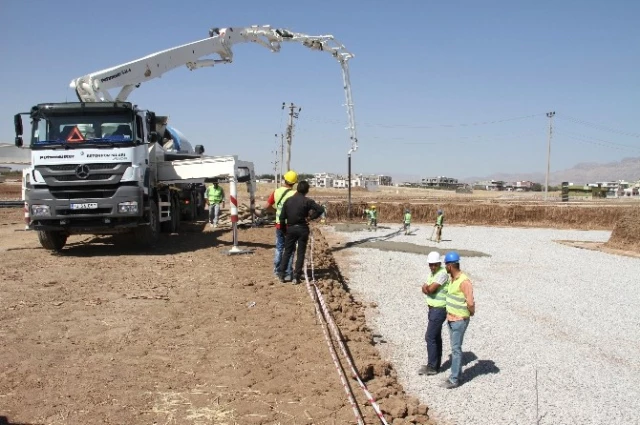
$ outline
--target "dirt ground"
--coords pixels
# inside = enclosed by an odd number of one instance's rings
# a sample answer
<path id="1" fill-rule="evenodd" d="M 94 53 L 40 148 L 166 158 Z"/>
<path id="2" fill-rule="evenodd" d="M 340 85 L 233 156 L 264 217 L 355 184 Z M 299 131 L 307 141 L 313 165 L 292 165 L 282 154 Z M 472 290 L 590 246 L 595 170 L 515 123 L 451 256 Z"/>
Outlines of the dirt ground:
<path id="1" fill-rule="evenodd" d="M 348 424 L 356 422 L 314 308 L 314 304 L 305 285 L 280 284 L 272 276 L 274 228 L 250 228 L 239 231 L 240 244 L 254 250 L 253 254 L 229 256 L 231 235 L 228 229 L 209 230 L 195 225 L 176 235 L 167 235 L 154 251 L 146 254 L 113 244 L 111 239 L 73 236 L 61 255 L 53 255 L 39 247 L 36 232 L 24 232 L 22 209 L 0 209 L 0 380 L 0 424 L 15 424 Z M 343 285 L 342 277 L 322 235 L 315 231 L 315 273 L 318 284 L 363 381 L 381 407 L 389 423 L 428 423 L 428 407 L 406 396 L 391 365 L 381 360 L 363 312 L 366 307 L 353 300 Z M 334 341 L 340 361 L 367 424 L 380 423 Z"/>

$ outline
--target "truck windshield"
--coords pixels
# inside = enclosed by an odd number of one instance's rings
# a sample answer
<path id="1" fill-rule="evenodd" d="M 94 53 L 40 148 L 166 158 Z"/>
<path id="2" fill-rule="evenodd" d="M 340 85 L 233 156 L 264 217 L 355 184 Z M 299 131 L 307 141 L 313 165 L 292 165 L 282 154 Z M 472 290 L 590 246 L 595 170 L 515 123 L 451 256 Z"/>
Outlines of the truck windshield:
<path id="1" fill-rule="evenodd" d="M 77 147 L 91 145 L 128 145 L 133 144 L 135 137 L 133 122 L 130 115 L 92 115 L 55 115 L 42 118 L 33 121 L 33 128 L 31 148 L 44 148 L 54 146 Z"/>

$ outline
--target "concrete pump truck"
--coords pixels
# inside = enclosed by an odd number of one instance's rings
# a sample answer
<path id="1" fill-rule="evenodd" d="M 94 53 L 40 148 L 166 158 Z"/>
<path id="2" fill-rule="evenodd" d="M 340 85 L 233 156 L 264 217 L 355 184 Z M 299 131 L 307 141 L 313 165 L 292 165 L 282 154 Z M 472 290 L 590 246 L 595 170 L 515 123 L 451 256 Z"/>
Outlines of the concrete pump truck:
<path id="1" fill-rule="evenodd" d="M 31 125 L 27 148 L 31 150 L 31 165 L 23 171 L 23 196 L 27 229 L 37 231 L 40 243 L 46 250 L 61 251 L 71 234 L 101 234 L 132 233 L 139 244 L 149 247 L 156 242 L 161 232 L 177 232 L 181 219 L 195 219 L 203 210 L 204 183 L 213 178 L 221 178 L 230 182 L 229 196 L 235 248 L 237 244 L 237 182 L 247 182 L 250 199 L 250 210 L 254 211 L 254 189 L 255 181 L 253 164 L 233 156 L 205 156 L 203 145 L 192 146 L 178 130 L 168 125 L 167 116 L 158 116 L 152 111 L 139 108 L 127 100 L 128 95 L 142 84 L 180 66 L 185 66 L 190 70 L 233 62 L 233 44 L 248 42 L 258 43 L 274 52 L 279 52 L 281 42 L 298 42 L 312 50 L 329 52 L 341 64 L 352 147 L 356 147 L 355 125 L 347 60 L 354 56 L 331 36 L 311 36 L 266 26 L 251 27 L 211 29 L 208 38 L 158 52 L 136 60 L 74 79 L 70 85 L 76 92 L 79 102 L 43 103 L 33 106 L 29 112 L 19 113 L 14 116 L 17 147 L 24 147 L 22 115 L 28 115 Z M 119 93 L 114 98 L 108 91 L 120 87 Z M 212 54 L 218 55 L 219 59 L 199 59 Z"/>

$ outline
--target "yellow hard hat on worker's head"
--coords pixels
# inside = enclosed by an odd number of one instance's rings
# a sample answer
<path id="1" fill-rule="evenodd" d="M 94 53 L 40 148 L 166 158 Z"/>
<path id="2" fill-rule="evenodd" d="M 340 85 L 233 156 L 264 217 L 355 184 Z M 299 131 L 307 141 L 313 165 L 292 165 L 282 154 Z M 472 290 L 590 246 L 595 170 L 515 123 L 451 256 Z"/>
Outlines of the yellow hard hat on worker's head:
<path id="1" fill-rule="evenodd" d="M 288 170 L 284 175 L 283 178 L 285 182 L 292 185 L 297 183 L 298 179 L 298 176 L 296 172 L 292 170 Z"/>
<path id="2" fill-rule="evenodd" d="M 373 209 L 376 209 L 376 206 L 374 205 L 370 207 Z"/>

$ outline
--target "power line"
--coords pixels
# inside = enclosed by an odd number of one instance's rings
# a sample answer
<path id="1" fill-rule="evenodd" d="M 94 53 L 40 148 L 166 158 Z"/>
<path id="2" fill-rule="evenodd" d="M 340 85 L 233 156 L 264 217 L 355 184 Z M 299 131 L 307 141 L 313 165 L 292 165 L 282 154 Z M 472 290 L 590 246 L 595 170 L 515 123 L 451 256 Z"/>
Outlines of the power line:
<path id="1" fill-rule="evenodd" d="M 636 146 L 625 144 L 613 142 L 606 140 L 596 138 L 577 133 L 569 132 L 563 132 L 558 133 L 556 130 L 556 134 L 560 134 L 573 139 L 580 140 L 589 139 L 589 141 L 601 142 L 601 143 L 628 148 L 633 150 L 640 149 L 640 146 Z M 574 136 L 578 136 L 577 138 Z"/>
<path id="2" fill-rule="evenodd" d="M 573 117 L 566 115 L 560 115 L 560 117 L 565 119 L 576 124 L 584 125 L 584 126 L 596 129 L 603 131 L 606 131 L 614 133 L 631 137 L 640 138 L 640 134 L 636 133 L 627 132 L 619 130 L 614 129 L 600 124 L 593 123 Z"/>
<path id="3" fill-rule="evenodd" d="M 469 123 L 447 124 L 437 124 L 425 126 L 419 126 L 407 124 L 387 124 L 373 123 L 359 122 L 358 126 L 386 128 L 397 128 L 420 129 L 445 128 L 466 127 L 493 124 L 539 117 L 544 116 L 544 114 L 534 114 L 532 115 L 522 116 L 496 120 L 477 122 Z M 342 123 L 336 120 L 331 120 L 308 117 L 307 120 L 312 121 L 336 124 Z"/>

